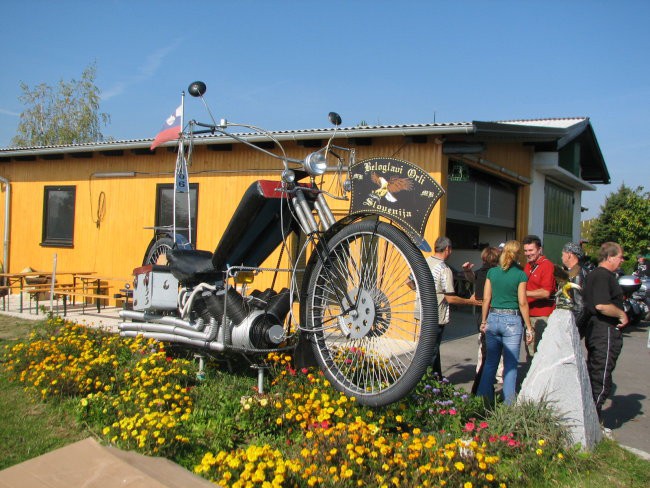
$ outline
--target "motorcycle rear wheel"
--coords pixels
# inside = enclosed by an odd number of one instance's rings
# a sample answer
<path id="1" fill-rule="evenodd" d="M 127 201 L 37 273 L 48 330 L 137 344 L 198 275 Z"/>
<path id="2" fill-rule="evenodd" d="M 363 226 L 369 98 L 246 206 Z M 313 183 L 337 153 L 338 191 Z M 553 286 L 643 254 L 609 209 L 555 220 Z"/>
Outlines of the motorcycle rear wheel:
<path id="1" fill-rule="evenodd" d="M 327 242 L 327 250 L 315 262 L 314 267 L 309 273 L 304 318 L 316 360 L 333 387 L 349 396 L 354 396 L 360 404 L 371 406 L 384 406 L 402 399 L 416 386 L 432 360 L 438 329 L 437 305 L 433 278 L 422 254 L 401 230 L 387 223 L 364 220 L 344 227 Z"/>
<path id="2" fill-rule="evenodd" d="M 157 264 L 160 265 L 167 265 L 167 261 L 166 254 L 173 250 L 175 245 L 172 239 L 168 237 L 159 237 L 153 239 L 146 252 L 143 261 L 143 265 Z"/>

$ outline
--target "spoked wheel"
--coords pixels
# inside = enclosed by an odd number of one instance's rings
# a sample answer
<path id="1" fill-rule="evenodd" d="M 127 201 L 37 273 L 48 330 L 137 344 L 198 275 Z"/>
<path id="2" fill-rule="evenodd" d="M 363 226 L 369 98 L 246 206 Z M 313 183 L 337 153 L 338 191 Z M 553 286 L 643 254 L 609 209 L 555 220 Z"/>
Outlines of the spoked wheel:
<path id="1" fill-rule="evenodd" d="M 305 325 L 318 363 L 333 386 L 365 405 L 380 406 L 395 402 L 407 395 L 420 380 L 432 358 L 438 330 L 437 304 L 433 279 L 425 260 L 421 253 L 401 230 L 389 224 L 366 220 L 345 227 L 331 238 L 309 275 L 305 300 Z"/>
<path id="2" fill-rule="evenodd" d="M 153 240 L 150 244 L 143 261 L 143 265 L 156 264 L 163 265 L 167 265 L 167 260 L 166 255 L 173 249 L 174 243 L 172 239 L 168 237 L 161 237 Z"/>

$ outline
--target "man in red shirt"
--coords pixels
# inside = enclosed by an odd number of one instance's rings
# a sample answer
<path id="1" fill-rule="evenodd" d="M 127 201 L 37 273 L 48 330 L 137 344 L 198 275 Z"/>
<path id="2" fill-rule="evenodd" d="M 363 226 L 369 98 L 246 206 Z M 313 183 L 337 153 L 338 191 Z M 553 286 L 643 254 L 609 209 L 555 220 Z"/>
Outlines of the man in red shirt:
<path id="1" fill-rule="evenodd" d="M 535 338 L 531 349 L 527 346 L 528 357 L 531 357 L 536 351 L 548 322 L 548 318 L 555 308 L 554 296 L 556 289 L 556 283 L 554 275 L 554 264 L 543 255 L 543 250 L 540 238 L 535 235 L 527 235 L 522 241 L 525 256 L 527 260 L 524 270 L 528 277 L 527 288 L 527 296 L 529 304 L 531 324 L 535 332 Z"/>

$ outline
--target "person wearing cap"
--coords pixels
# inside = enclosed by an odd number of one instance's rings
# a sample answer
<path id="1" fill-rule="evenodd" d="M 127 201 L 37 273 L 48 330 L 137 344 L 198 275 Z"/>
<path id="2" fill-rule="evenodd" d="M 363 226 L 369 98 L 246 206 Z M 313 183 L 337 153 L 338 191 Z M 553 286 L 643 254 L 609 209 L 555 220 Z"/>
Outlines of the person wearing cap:
<path id="1" fill-rule="evenodd" d="M 587 350 L 587 367 L 597 413 L 600 420 L 602 407 L 611 390 L 612 384 L 612 374 L 621 351 L 623 343 L 622 329 L 629 324 L 629 320 L 623 308 L 623 292 L 618 282 L 616 271 L 620 266 L 624 259 L 622 246 L 614 242 L 607 242 L 601 245 L 598 256 L 599 260 L 599 266 L 588 274 L 585 283 L 583 294 L 585 307 L 590 315 L 585 334 L 585 343 Z"/>
<path id="2" fill-rule="evenodd" d="M 588 318 L 584 305 L 582 291 L 586 279 L 587 273 L 580 264 L 584 256 L 583 249 L 579 244 L 572 242 L 568 242 L 563 246 L 561 257 L 564 267 L 568 272 L 568 281 L 579 286 L 580 289 L 571 288 L 568 293 L 572 301 L 572 312 L 574 316 L 576 325 L 581 338 L 584 337 L 586 325 Z"/>
<path id="3" fill-rule="evenodd" d="M 533 326 L 535 335 L 531 353 L 530 345 L 527 345 L 527 352 L 529 359 L 533 356 L 537 349 L 547 325 L 549 316 L 555 308 L 554 294 L 556 290 L 555 267 L 551 261 L 543 255 L 543 249 L 541 239 L 535 235 L 527 235 L 522 242 L 525 256 L 527 260 L 524 270 L 528 278 L 526 293 L 529 305 L 530 320 Z"/>

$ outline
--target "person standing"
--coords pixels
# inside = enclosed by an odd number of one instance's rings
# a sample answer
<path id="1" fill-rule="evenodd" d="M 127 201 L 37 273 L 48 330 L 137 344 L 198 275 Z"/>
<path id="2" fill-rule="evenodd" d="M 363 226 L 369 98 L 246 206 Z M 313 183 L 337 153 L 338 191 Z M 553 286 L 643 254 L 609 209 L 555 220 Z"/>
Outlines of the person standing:
<path id="1" fill-rule="evenodd" d="M 587 313 L 584 307 L 583 292 L 587 273 L 580 264 L 583 258 L 583 252 L 582 248 L 578 243 L 570 242 L 565 244 L 562 250 L 562 261 L 563 265 L 568 272 L 568 281 L 579 286 L 580 290 L 572 288 L 568 292 L 572 302 L 572 313 L 581 338 L 584 337 L 586 325 Z"/>
<path id="2" fill-rule="evenodd" d="M 433 372 L 442 377 L 442 372 L 440 356 L 440 346 L 445 326 L 450 322 L 450 314 L 449 305 L 481 305 L 480 301 L 476 300 L 473 296 L 469 298 L 463 298 L 456 295 L 454 289 L 453 275 L 452 271 L 446 263 L 452 252 L 452 244 L 449 238 L 442 236 L 435 240 L 434 249 L 434 255 L 427 257 L 427 263 L 431 271 L 435 283 L 438 305 L 438 315 L 439 329 L 432 359 Z"/>
<path id="3" fill-rule="evenodd" d="M 639 255 L 637 258 L 637 262 L 635 266 L 634 274 L 638 276 L 642 279 L 646 278 L 650 276 L 650 272 L 648 266 L 645 256 Z"/>
<path id="4" fill-rule="evenodd" d="M 487 354 L 486 361 L 477 391 L 477 395 L 487 397 L 492 401 L 494 397 L 494 383 L 498 365 L 502 355 L 504 364 L 503 381 L 503 392 L 505 403 L 510 404 L 514 401 L 516 394 L 517 370 L 523 330 L 522 322 L 526 329 L 525 342 L 529 345 L 533 340 L 533 331 L 529 314 L 529 306 L 526 293 L 527 276 L 517 263 L 521 247 L 518 241 L 507 241 L 499 259 L 499 265 L 488 271 L 483 296 L 481 331 L 485 332 Z"/>
<path id="5" fill-rule="evenodd" d="M 529 305 L 530 320 L 534 331 L 534 340 L 531 353 L 530 345 L 526 345 L 529 358 L 534 355 L 541 340 L 550 315 L 555 308 L 554 296 L 556 288 L 556 282 L 554 274 L 554 264 L 543 255 L 543 249 L 541 239 L 535 235 L 527 235 L 522 241 L 525 256 L 527 260 L 524 270 L 528 278 L 526 293 Z"/>
<path id="6" fill-rule="evenodd" d="M 623 250 L 620 245 L 614 242 L 606 242 L 600 246 L 598 258 L 599 264 L 592 272 L 588 274 L 585 282 L 584 295 L 585 306 L 590 315 L 585 335 L 585 343 L 587 350 L 587 366 L 596 410 L 600 420 L 602 407 L 611 390 L 612 380 L 612 374 L 623 345 L 622 329 L 628 324 L 629 320 L 623 308 L 623 292 L 617 280 L 616 271 L 624 261 Z"/>
<path id="7" fill-rule="evenodd" d="M 474 295 L 477 300 L 482 300 L 488 271 L 493 267 L 497 266 L 501 250 L 494 247 L 485 247 L 481 253 L 482 266 L 477 271 L 473 273 L 474 289 Z M 476 394 L 483 370 L 486 357 L 486 344 L 485 335 L 480 329 L 481 316 L 479 314 L 479 320 L 477 325 L 479 330 L 479 343 L 477 367 L 476 373 L 471 390 L 472 394 Z"/>

